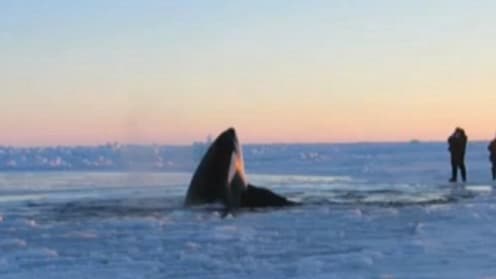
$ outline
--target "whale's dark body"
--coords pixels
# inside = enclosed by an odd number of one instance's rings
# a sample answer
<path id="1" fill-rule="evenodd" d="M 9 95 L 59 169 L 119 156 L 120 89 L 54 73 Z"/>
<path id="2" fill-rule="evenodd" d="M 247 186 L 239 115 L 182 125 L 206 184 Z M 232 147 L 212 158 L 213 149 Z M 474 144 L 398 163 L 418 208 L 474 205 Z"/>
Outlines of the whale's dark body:
<path id="1" fill-rule="evenodd" d="M 220 202 L 224 204 L 228 210 L 244 207 L 274 207 L 294 205 L 295 203 L 266 189 L 261 187 L 257 187 L 247 183 L 246 176 L 244 170 L 244 162 L 241 148 L 234 129 L 229 128 L 218 136 L 211 145 L 202 159 L 193 176 L 185 200 L 185 205 L 189 206 Z"/>

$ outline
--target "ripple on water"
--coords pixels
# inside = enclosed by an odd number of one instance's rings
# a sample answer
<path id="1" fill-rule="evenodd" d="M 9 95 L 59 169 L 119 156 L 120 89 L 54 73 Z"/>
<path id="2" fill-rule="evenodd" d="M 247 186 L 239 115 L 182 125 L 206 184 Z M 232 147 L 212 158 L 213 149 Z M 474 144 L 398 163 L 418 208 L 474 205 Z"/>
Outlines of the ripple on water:
<path id="1" fill-rule="evenodd" d="M 25 225 L 27 225 L 29 227 L 34 228 L 39 226 L 40 225 L 36 222 L 37 221 L 32 219 L 28 219 L 24 221 Z"/>
<path id="2" fill-rule="evenodd" d="M 0 240 L 0 246 L 1 250 L 11 249 L 18 248 L 22 248 L 27 246 L 27 242 L 25 240 L 16 238 L 11 238 L 13 239 L 4 239 Z"/>
<path id="3" fill-rule="evenodd" d="M 198 243 L 191 241 L 189 241 L 185 243 L 185 247 L 189 250 L 191 251 L 200 249 L 201 245 Z"/>
<path id="4" fill-rule="evenodd" d="M 22 254 L 27 257 L 38 258 L 49 258 L 58 257 L 58 253 L 56 250 L 44 247 L 40 248 L 33 248 L 29 249 Z"/>
<path id="5" fill-rule="evenodd" d="M 98 238 L 98 234 L 94 231 L 72 231 L 64 234 L 63 236 L 67 238 L 88 239 L 96 239 Z"/>

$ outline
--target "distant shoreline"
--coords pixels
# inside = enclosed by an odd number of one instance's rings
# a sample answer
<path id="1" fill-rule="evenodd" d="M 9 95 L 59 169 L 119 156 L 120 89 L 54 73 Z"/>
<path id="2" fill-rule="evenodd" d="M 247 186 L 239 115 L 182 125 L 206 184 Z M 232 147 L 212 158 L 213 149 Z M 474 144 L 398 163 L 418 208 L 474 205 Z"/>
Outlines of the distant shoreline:
<path id="1" fill-rule="evenodd" d="M 435 140 L 422 140 L 412 139 L 407 141 L 370 141 L 336 142 L 282 142 L 260 143 L 244 143 L 243 146 L 267 146 L 290 145 L 310 146 L 321 145 L 372 145 L 395 144 L 445 144 L 447 141 Z M 109 145 L 107 142 L 102 144 L 86 145 L 66 145 L 62 144 L 54 145 L 12 145 L 0 144 L 0 149 L 14 148 L 15 149 L 37 149 L 41 148 L 45 149 L 50 148 L 91 148 L 104 147 Z M 190 144 L 144 144 L 124 143 L 120 146 L 131 147 L 149 147 L 172 148 L 189 148 L 197 144 L 206 144 L 201 142 L 193 142 Z M 482 143 L 487 143 L 493 139 L 481 140 L 469 140 L 469 143 L 479 144 Z"/>
<path id="2" fill-rule="evenodd" d="M 65 147 L 61 146 L 51 147 L 0 147 L 0 172 L 51 172 L 58 171 L 123 172 L 190 172 L 195 169 L 209 146 L 204 143 L 196 143 L 189 146 L 157 145 L 131 145 L 109 144 L 97 146 L 87 146 Z M 399 155 L 403 153 L 425 151 L 429 154 L 437 154 L 444 157 L 447 153 L 447 147 L 445 142 L 425 142 L 415 141 L 413 142 L 324 143 L 306 143 L 288 144 L 284 143 L 272 144 L 247 144 L 243 146 L 245 158 L 248 162 L 255 162 L 254 167 L 262 171 L 273 166 L 275 161 L 283 162 L 290 160 L 297 161 L 301 164 L 318 164 L 335 160 L 337 154 L 349 154 L 351 159 L 361 156 L 372 156 L 379 153 L 389 154 L 393 153 Z M 469 143 L 469 149 L 475 150 L 485 157 L 487 152 L 486 147 L 487 142 L 477 141 Z"/>

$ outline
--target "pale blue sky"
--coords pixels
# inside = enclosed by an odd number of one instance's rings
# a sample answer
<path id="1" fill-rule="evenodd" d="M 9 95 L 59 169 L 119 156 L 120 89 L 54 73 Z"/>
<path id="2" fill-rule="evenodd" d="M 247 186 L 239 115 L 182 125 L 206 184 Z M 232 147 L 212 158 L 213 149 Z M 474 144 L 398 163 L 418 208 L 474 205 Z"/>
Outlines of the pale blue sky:
<path id="1" fill-rule="evenodd" d="M 9 132 L 2 136 L 0 144 L 92 144 L 112 140 L 131 142 L 186 143 L 218 132 L 227 126 L 234 124 L 250 142 L 296 141 L 355 141 L 372 140 L 443 139 L 455 125 L 463 125 L 473 137 L 482 139 L 492 135 L 495 103 L 496 45 L 496 2 L 492 1 L 87 1 L 7 1 L 0 1 L 0 91 L 3 97 L 0 106 L 0 130 Z"/>

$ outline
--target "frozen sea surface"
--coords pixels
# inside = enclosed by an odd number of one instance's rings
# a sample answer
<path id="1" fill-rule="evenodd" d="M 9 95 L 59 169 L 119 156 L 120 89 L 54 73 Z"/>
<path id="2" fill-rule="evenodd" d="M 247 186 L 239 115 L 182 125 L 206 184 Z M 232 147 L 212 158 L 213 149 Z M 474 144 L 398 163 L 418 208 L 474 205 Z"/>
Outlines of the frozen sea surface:
<path id="1" fill-rule="evenodd" d="M 192 173 L 137 173 L 29 172 L 0 174 L 0 278 L 283 278 L 496 278 L 496 196 L 489 178 L 489 167 L 483 145 L 472 145 L 467 160 L 470 181 L 466 185 L 446 183 L 449 173 L 448 159 L 444 145 L 428 144 L 397 144 L 393 145 L 356 145 L 261 147 L 245 150 L 249 178 L 255 185 L 263 185 L 296 201 L 303 202 L 302 206 L 280 209 L 245 210 L 223 219 L 217 205 L 185 210 L 181 205 Z"/>

